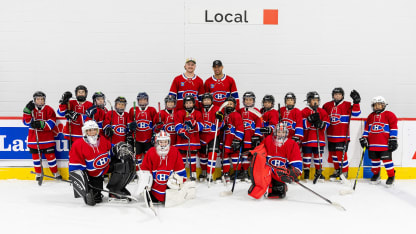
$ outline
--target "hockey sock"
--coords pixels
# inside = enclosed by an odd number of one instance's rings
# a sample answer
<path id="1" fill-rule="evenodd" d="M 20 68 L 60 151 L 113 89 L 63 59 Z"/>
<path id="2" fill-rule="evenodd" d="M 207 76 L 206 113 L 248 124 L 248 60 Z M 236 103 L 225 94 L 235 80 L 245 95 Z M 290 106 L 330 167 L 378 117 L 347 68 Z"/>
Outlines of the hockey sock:
<path id="1" fill-rule="evenodd" d="M 41 167 L 40 163 L 39 154 L 35 153 L 37 154 L 32 154 L 32 156 L 34 167 L 35 172 L 39 174 L 41 173 Z"/>
<path id="2" fill-rule="evenodd" d="M 57 171 L 57 166 L 56 161 L 55 154 L 45 154 L 45 158 L 47 159 L 49 167 L 52 173 L 57 173 L 58 169 Z"/>
<path id="3" fill-rule="evenodd" d="M 199 154 L 200 164 L 201 170 L 206 170 L 207 168 L 208 159 L 208 155 L 206 154 Z"/>
<path id="4" fill-rule="evenodd" d="M 314 165 L 316 169 L 316 170 L 320 170 L 321 169 L 322 161 L 322 157 L 321 159 L 320 154 L 313 154 L 314 160 Z"/>
<path id="5" fill-rule="evenodd" d="M 192 153 L 190 154 L 191 162 L 191 170 L 192 172 L 196 172 L 196 163 L 197 153 Z"/>
<path id="6" fill-rule="evenodd" d="M 343 152 L 341 151 L 336 151 L 337 154 L 336 154 L 339 164 L 339 168 L 342 168 L 342 172 L 348 172 L 349 165 L 348 161 L 347 152 L 345 152 L 344 156 L 343 165 L 341 165 L 342 163 L 342 156 Z"/>
<path id="7" fill-rule="evenodd" d="M 305 169 L 309 169 L 311 164 L 312 156 L 312 154 L 310 153 L 304 153 L 303 157 L 302 161 L 303 159 L 303 166 Z"/>
<path id="8" fill-rule="evenodd" d="M 337 170 L 340 168 L 338 158 L 336 152 L 337 151 L 329 151 L 328 154 L 329 154 L 328 157 L 328 163 L 333 163 L 334 169 Z"/>
<path id="9" fill-rule="evenodd" d="M 250 161 L 248 160 L 248 156 L 246 155 L 241 157 L 241 161 L 240 163 L 242 164 L 243 170 L 248 170 L 248 169 L 250 165 Z M 249 150 L 248 148 L 247 150 Z"/>
<path id="10" fill-rule="evenodd" d="M 382 160 L 387 173 L 388 177 L 391 177 L 395 175 L 394 169 L 394 165 L 392 160 Z"/>
<path id="11" fill-rule="evenodd" d="M 208 158 L 207 173 L 208 175 L 210 172 L 210 170 L 212 170 L 212 174 L 213 174 L 215 170 L 217 157 L 217 153 L 215 151 L 212 156 L 212 153 L 210 153 Z"/>
<path id="12" fill-rule="evenodd" d="M 230 153 L 229 155 L 231 158 L 234 171 L 239 170 L 241 170 L 241 161 L 239 164 L 238 163 L 239 157 L 239 153 L 233 152 L 234 153 Z M 238 169 L 237 167 L 237 163 L 238 165 Z"/>
<path id="13" fill-rule="evenodd" d="M 223 173 L 228 173 L 230 169 L 230 161 L 229 154 L 225 154 L 223 157 Z"/>
<path id="14" fill-rule="evenodd" d="M 373 173 L 374 174 L 378 174 L 380 173 L 380 169 L 381 161 L 378 159 L 371 159 L 372 166 L 371 170 Z"/>

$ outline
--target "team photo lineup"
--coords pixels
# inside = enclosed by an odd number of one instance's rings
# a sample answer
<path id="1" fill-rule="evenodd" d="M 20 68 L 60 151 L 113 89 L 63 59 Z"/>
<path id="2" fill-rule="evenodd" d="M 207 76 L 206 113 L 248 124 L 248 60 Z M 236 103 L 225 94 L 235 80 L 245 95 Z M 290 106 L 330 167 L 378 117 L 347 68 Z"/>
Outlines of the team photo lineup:
<path id="1" fill-rule="evenodd" d="M 252 183 L 247 194 L 256 199 L 262 198 L 285 199 L 289 183 L 304 183 L 310 179 L 313 184 L 326 180 L 348 182 L 349 175 L 348 146 L 350 142 L 350 122 L 353 117 L 365 118 L 365 126 L 359 141 L 364 153 L 367 149 L 373 175 L 370 180 L 374 185 L 380 183 L 380 169 L 383 164 L 388 176 L 385 185 L 392 186 L 395 180 L 395 171 L 391 153 L 397 149 L 398 119 L 393 112 L 386 110 L 387 102 L 381 95 L 371 99 L 372 112 L 367 116 L 361 116 L 361 98 L 357 89 L 347 93 L 342 87 L 333 87 L 331 100 L 321 100 L 319 93 L 312 90 L 302 97 L 290 91 L 285 94 L 282 106 L 278 105 L 273 95 L 267 94 L 263 97 L 257 97 L 253 91 L 238 91 L 235 79 L 223 73 L 223 64 L 219 59 L 212 62 L 213 75 L 204 81 L 195 74 L 196 62 L 195 58 L 186 58 L 184 66 L 184 72 L 173 79 L 168 93 L 155 107 L 149 106 L 150 95 L 144 91 L 138 92 L 136 100 L 127 100 L 122 94 L 114 100 L 108 100 L 103 92 L 97 91 L 92 94 L 92 101 L 87 100 L 91 93 L 85 85 L 74 84 L 74 91 L 63 91 L 57 111 L 46 103 L 46 94 L 41 91 L 35 92 L 23 111 L 23 122 L 29 129 L 27 142 L 32 156 L 36 181 L 42 186 L 44 176 L 72 183 L 74 198 L 82 198 L 86 205 L 93 206 L 104 201 L 104 193 L 108 193 L 108 201 L 126 201 L 137 200 L 137 195 L 141 194 L 149 207 L 158 204 L 172 206 L 196 197 L 197 183 L 210 185 L 215 183 L 232 184 L 231 194 L 237 182 Z M 69 181 L 59 174 L 55 154 L 56 117 L 64 117 L 66 122 L 63 132 L 69 146 Z M 335 171 L 327 179 L 323 174 L 323 156 L 326 145 L 328 150 L 328 161 Z M 45 176 L 42 162 L 43 155 L 53 176 Z M 133 181 L 137 182 L 137 192 L 128 191 L 127 185 Z M 298 100 L 306 100 L 307 106 L 301 110 L 295 106 Z M 257 101 L 262 109 L 255 107 Z M 127 110 L 127 104 L 133 106 Z"/>

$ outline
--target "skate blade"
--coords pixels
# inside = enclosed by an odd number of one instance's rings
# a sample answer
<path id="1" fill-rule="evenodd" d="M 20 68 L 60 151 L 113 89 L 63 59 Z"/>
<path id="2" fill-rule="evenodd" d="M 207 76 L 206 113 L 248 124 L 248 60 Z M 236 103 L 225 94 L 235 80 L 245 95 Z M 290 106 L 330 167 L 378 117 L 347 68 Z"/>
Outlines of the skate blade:
<path id="1" fill-rule="evenodd" d="M 394 187 L 394 183 L 392 184 L 387 185 L 389 184 L 384 185 L 387 187 L 385 188 L 390 188 Z"/>
<path id="2" fill-rule="evenodd" d="M 125 198 L 120 198 L 122 199 L 116 198 L 110 198 L 109 196 L 108 201 L 109 203 L 122 204 L 127 204 L 131 202 L 129 199 Z"/>
<path id="3" fill-rule="evenodd" d="M 381 183 L 381 181 L 379 180 L 377 181 L 370 181 L 370 184 L 375 185 L 377 185 Z"/>
<path id="4" fill-rule="evenodd" d="M 340 180 L 337 178 L 329 178 L 329 181 L 333 182 L 337 182 Z"/>

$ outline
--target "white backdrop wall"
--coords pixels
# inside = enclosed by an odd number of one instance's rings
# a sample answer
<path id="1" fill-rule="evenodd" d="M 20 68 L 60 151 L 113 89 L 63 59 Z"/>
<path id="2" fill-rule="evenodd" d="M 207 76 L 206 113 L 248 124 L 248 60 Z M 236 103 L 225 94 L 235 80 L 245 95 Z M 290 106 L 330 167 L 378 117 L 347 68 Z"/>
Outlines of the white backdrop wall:
<path id="1" fill-rule="evenodd" d="M 323 102 L 331 99 L 331 90 L 339 85 L 349 93 L 351 89 L 357 89 L 362 95 L 362 118 L 370 113 L 370 101 L 373 96 L 383 95 L 390 104 L 389 108 L 400 117 L 416 117 L 416 104 L 412 95 L 416 89 L 416 16 L 414 12 L 416 2 L 411 0 L 352 0 L 348 1 L 332 0 L 279 0 L 237 1 L 167 0 L 147 1 L 125 0 L 0 0 L 0 116 L 20 116 L 23 108 L 36 90 L 43 90 L 47 95 L 47 102 L 56 109 L 61 95 L 66 90 L 73 91 L 78 84 L 85 84 L 90 90 L 89 100 L 94 91 L 103 91 L 111 101 L 119 95 L 126 96 L 130 107 L 138 92 L 145 91 L 151 95 L 150 104 L 156 106 L 168 92 L 173 77 L 183 72 L 184 58 L 191 56 L 197 59 L 197 74 L 204 80 L 213 73 L 211 67 L 213 59 L 221 59 L 224 64 L 224 72 L 236 78 L 240 96 L 247 90 L 254 91 L 258 96 L 257 107 L 265 93 L 273 94 L 281 103 L 285 92 L 292 91 L 298 95 L 298 108 L 304 108 L 303 100 L 308 91 L 315 90 L 321 94 Z M 279 9 L 279 25 L 211 23 L 196 24 L 189 18 L 198 9 L 236 13 L 246 10 L 250 16 L 254 9 Z"/>

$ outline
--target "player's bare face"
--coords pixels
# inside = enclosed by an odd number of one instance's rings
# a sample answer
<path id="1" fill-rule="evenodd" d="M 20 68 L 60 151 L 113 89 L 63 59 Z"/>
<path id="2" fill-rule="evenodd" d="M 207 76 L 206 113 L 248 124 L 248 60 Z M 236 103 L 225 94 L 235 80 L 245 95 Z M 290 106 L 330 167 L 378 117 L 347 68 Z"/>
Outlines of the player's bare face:
<path id="1" fill-rule="evenodd" d="M 319 106 L 319 99 L 317 98 L 313 98 L 315 99 L 311 99 L 310 104 L 311 107 L 318 106 Z"/>
<path id="2" fill-rule="evenodd" d="M 184 67 L 186 72 L 190 74 L 193 74 L 196 68 L 196 64 L 192 62 L 187 62 L 189 63 L 186 63 Z"/>
<path id="3" fill-rule="evenodd" d="M 254 99 L 252 98 L 245 98 L 244 101 L 244 106 L 247 107 L 253 107 L 254 105 Z"/>
<path id="4" fill-rule="evenodd" d="M 168 146 L 169 142 L 168 140 L 159 140 L 158 143 L 163 149 L 165 147 Z"/>
<path id="5" fill-rule="evenodd" d="M 264 101 L 263 104 L 264 108 L 272 108 L 272 102 L 266 101 Z"/>
<path id="6" fill-rule="evenodd" d="M 341 93 L 336 93 L 333 95 L 333 99 L 336 101 L 340 101 L 343 97 Z"/>
<path id="7" fill-rule="evenodd" d="M 374 111 L 379 111 L 383 109 L 384 108 L 384 104 L 382 103 L 375 103 L 374 106 Z"/>
<path id="8" fill-rule="evenodd" d="M 230 107 L 234 108 L 235 107 L 234 102 L 230 101 L 229 100 L 226 106 L 226 107 Z"/>
<path id="9" fill-rule="evenodd" d="M 88 136 L 93 136 L 98 135 L 98 129 L 93 128 L 95 129 L 90 129 L 86 130 L 87 137 Z"/>
<path id="10" fill-rule="evenodd" d="M 168 101 L 166 104 L 167 109 L 171 109 L 175 108 L 175 102 Z"/>
<path id="11" fill-rule="evenodd" d="M 194 105 L 192 101 L 189 101 L 185 102 L 185 108 L 189 109 L 187 108 L 193 108 L 194 106 Z"/>
<path id="12" fill-rule="evenodd" d="M 204 106 L 209 106 L 213 103 L 212 102 L 210 98 L 206 98 L 202 100 Z"/>
<path id="13" fill-rule="evenodd" d="M 117 109 L 119 109 L 122 110 L 120 109 L 124 110 L 126 106 L 126 104 L 121 102 L 117 102 L 115 108 Z"/>
<path id="14" fill-rule="evenodd" d="M 94 100 L 96 101 L 96 105 L 99 106 L 104 106 L 105 101 L 103 97 L 98 97 Z"/>
<path id="15" fill-rule="evenodd" d="M 214 67 L 213 68 L 214 74 L 215 76 L 219 76 L 223 75 L 223 66 L 216 66 Z"/>
<path id="16" fill-rule="evenodd" d="M 76 94 L 76 96 L 84 96 L 85 98 L 86 94 L 85 90 L 78 90 Z"/>
<path id="17" fill-rule="evenodd" d="M 290 98 L 286 99 L 286 103 L 285 101 L 286 106 L 289 105 L 295 105 L 295 102 L 293 98 Z"/>
<path id="18" fill-rule="evenodd" d="M 138 102 L 139 106 L 147 106 L 148 104 L 148 100 L 146 99 L 139 99 Z"/>
<path id="19" fill-rule="evenodd" d="M 42 97 L 36 97 L 35 100 L 35 104 L 38 106 L 43 106 L 45 103 L 45 99 Z"/>

